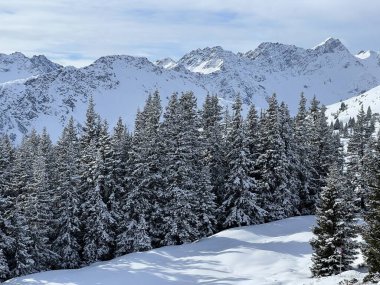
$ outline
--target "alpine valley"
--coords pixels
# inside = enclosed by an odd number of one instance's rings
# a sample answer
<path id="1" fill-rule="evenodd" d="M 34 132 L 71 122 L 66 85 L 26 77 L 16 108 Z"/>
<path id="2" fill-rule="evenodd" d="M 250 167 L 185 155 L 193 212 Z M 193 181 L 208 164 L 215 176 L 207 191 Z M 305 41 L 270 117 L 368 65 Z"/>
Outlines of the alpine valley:
<path id="1" fill-rule="evenodd" d="M 177 61 L 168 58 L 151 62 L 147 58 L 122 55 L 103 56 L 90 65 L 82 68 L 62 66 L 52 62 L 42 55 L 29 58 L 18 52 L 8 55 L 0 53 L 0 133 L 9 133 L 14 140 L 18 140 L 33 127 L 40 131 L 45 126 L 53 139 L 57 138 L 68 118 L 72 115 L 78 124 L 83 122 L 88 99 L 93 96 L 97 111 L 114 126 L 119 116 L 123 117 L 129 127 L 133 129 L 133 123 L 137 109 L 142 107 L 148 94 L 159 90 L 164 106 L 172 92 L 194 91 L 200 105 L 206 94 L 217 94 L 226 104 L 239 93 L 246 105 L 253 101 L 258 108 L 266 108 L 265 98 L 275 92 L 280 100 L 285 100 L 294 113 L 302 91 L 309 100 L 315 95 L 324 105 L 336 103 L 330 113 L 337 115 L 337 102 L 362 94 L 360 98 L 348 100 L 348 110 L 357 110 L 360 104 L 367 104 L 365 98 L 375 96 L 379 92 L 369 90 L 380 85 L 380 55 L 373 51 L 362 51 L 354 55 L 337 39 L 330 38 L 315 47 L 308 49 L 277 43 L 262 43 L 256 49 L 243 53 L 234 53 L 218 47 L 198 49 L 190 52 Z"/>

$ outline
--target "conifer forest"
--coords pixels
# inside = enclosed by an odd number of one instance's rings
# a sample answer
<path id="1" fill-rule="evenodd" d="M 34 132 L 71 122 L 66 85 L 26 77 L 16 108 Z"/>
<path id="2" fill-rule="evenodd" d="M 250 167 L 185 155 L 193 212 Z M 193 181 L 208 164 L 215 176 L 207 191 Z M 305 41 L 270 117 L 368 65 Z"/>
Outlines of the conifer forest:
<path id="1" fill-rule="evenodd" d="M 156 92 L 149 96 L 143 109 L 137 112 L 134 131 L 128 130 L 121 119 L 112 127 L 96 113 L 96 107 L 90 97 L 85 123 L 69 120 L 57 142 L 52 142 L 46 130 L 41 133 L 32 131 L 17 145 L 6 135 L 0 137 L 0 280 L 47 270 L 80 268 L 94 262 L 108 260 L 128 253 L 144 251 L 159 247 L 193 242 L 228 228 L 259 224 L 301 215 L 317 215 L 311 243 L 314 252 L 311 272 L 312 276 L 328 276 L 349 269 L 356 253 L 362 249 L 369 269 L 369 279 L 379 274 L 380 268 L 380 144 L 375 128 L 379 115 L 363 109 L 345 125 L 338 120 L 330 124 L 325 115 L 325 108 L 315 98 L 309 102 L 301 94 L 297 113 L 292 116 L 285 102 L 279 102 L 275 94 L 268 98 L 266 110 L 257 110 L 253 104 L 244 112 L 241 100 L 238 96 L 230 109 L 222 107 L 217 96 L 208 95 L 200 109 L 193 93 L 172 94 L 166 107 L 161 105 L 160 94 Z M 359 244 L 356 238 L 359 232 L 363 234 L 364 242 Z M 357 220 L 364 217 L 365 225 L 358 225 Z"/>

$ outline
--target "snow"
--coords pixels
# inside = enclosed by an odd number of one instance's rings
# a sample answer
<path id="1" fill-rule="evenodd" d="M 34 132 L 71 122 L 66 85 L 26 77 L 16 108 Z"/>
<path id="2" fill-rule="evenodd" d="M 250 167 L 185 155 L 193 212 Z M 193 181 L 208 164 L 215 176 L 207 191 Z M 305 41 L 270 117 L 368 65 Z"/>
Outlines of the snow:
<path id="1" fill-rule="evenodd" d="M 373 114 L 380 113 L 380 86 L 378 86 L 362 94 L 334 104 L 327 106 L 326 115 L 329 121 L 333 121 L 337 118 L 344 123 L 347 123 L 350 118 L 356 118 L 362 105 L 366 113 L 368 107 L 370 106 Z M 342 102 L 348 107 L 345 111 L 340 110 Z"/>
<path id="2" fill-rule="evenodd" d="M 326 45 L 327 43 L 334 40 L 334 38 L 330 37 L 328 37 L 328 38 L 320 43 L 314 47 L 312 48 L 314 49 L 318 48 L 318 47 Z"/>
<path id="3" fill-rule="evenodd" d="M 292 113 L 296 113 L 301 91 L 310 100 L 314 95 L 324 104 L 331 104 L 359 94 L 380 84 L 380 74 L 379 55 L 374 52 L 356 55 L 352 55 L 339 40 L 330 38 L 313 49 L 305 49 L 294 46 L 277 43 L 262 43 L 255 50 L 237 54 L 219 47 L 196 49 L 185 55 L 177 62 L 169 58 L 162 59 L 153 63 L 145 58 L 118 55 L 102 57 L 87 67 L 79 68 L 57 66 L 42 56 L 28 58 L 19 53 L 8 55 L 0 54 L 0 132 L 16 135 L 19 142 L 23 133 L 35 127 L 39 130 L 46 125 L 54 141 L 59 136 L 63 125 L 72 114 L 77 122 L 83 122 L 87 101 L 90 96 L 94 97 L 97 109 L 112 127 L 119 116 L 123 117 L 129 128 L 133 129 L 134 121 L 137 108 L 142 108 L 148 93 L 160 90 L 164 106 L 172 92 L 194 91 L 200 106 L 206 93 L 216 94 L 227 102 L 240 94 L 244 104 L 253 102 L 259 110 L 267 108 L 266 98 L 274 93 L 278 94 L 278 99 L 286 102 Z"/>
<path id="4" fill-rule="evenodd" d="M 325 285 L 338 284 L 340 280 L 356 278 L 361 280 L 365 274 L 355 271 L 349 271 L 337 276 L 315 279 L 310 278 L 311 254 L 312 250 L 308 242 L 312 237 L 311 228 L 315 221 L 314 216 L 304 216 L 291 218 L 266 224 L 230 229 L 194 243 L 178 246 L 171 246 L 140 253 L 129 254 L 106 262 L 100 262 L 78 270 L 59 270 L 35 274 L 10 280 L 4 283 L 8 285 L 36 284 L 53 285 L 119 285 L 130 284 L 159 285 L 182 284 L 267 285 L 271 284 L 286 285 L 302 284 L 307 285 L 316 284 Z"/>

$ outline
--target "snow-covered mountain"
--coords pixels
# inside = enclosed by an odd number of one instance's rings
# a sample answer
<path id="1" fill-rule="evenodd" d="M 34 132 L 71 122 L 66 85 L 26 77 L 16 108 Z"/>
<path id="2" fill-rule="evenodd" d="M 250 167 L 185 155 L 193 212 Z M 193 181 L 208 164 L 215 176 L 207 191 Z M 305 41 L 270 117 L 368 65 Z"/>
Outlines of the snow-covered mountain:
<path id="1" fill-rule="evenodd" d="M 63 124 L 71 114 L 79 121 L 83 120 L 88 97 L 94 96 L 97 111 L 113 125 L 118 116 L 123 116 L 131 128 L 133 126 L 134 116 L 138 107 L 142 107 L 148 93 L 159 90 L 165 103 L 167 97 L 173 92 L 194 91 L 201 103 L 206 93 L 212 93 L 228 100 L 240 93 L 246 103 L 253 101 L 258 107 L 266 107 L 265 97 L 276 92 L 280 98 L 288 103 L 292 111 L 296 110 L 300 92 L 304 92 L 308 98 L 316 95 L 323 104 L 331 104 L 362 93 L 380 84 L 380 58 L 378 53 L 369 50 L 353 56 L 339 40 L 331 38 L 313 48 L 305 49 L 294 46 L 277 43 L 262 43 L 254 50 L 237 54 L 218 47 L 199 49 L 190 52 L 177 61 L 167 58 L 153 63 L 145 58 L 119 55 L 102 57 L 89 66 L 83 68 L 63 67 L 51 62 L 43 56 L 28 58 L 22 54 L 0 55 L 0 132 L 7 132 L 19 136 L 34 127 L 41 129 L 44 125 L 57 138 Z"/>
<path id="2" fill-rule="evenodd" d="M 156 285 L 187 284 L 263 285 L 276 284 L 288 285 L 301 284 L 309 285 L 314 284 L 326 285 L 337 284 L 345 284 L 343 280 L 350 280 L 354 278 L 361 280 L 366 274 L 353 270 L 344 272 L 340 275 L 315 279 L 312 279 L 310 271 L 312 250 L 309 241 L 312 237 L 311 228 L 314 223 L 314 216 L 304 216 L 291 218 L 279 221 L 253 226 L 230 229 L 191 244 L 164 247 L 146 252 L 129 254 L 107 262 L 99 262 L 84 268 L 75 270 L 57 270 L 29 275 L 4 282 L 4 284 L 13 285 L 41 284 L 48 285 L 112 285 L 133 284 Z M 360 256 L 355 265 L 359 264 L 363 261 Z"/>
<path id="3" fill-rule="evenodd" d="M 335 103 L 327 106 L 326 114 L 330 122 L 332 122 L 338 119 L 343 123 L 347 123 L 350 118 L 356 118 L 362 106 L 365 112 L 367 111 L 368 107 L 370 107 L 373 114 L 380 114 L 380 86 L 378 86 L 360 95 L 352 97 L 346 100 L 342 100 L 341 102 Z"/>
<path id="4" fill-rule="evenodd" d="M 28 78 L 33 76 L 37 76 L 41 74 L 48 73 L 62 68 L 62 66 L 52 62 L 42 55 L 36 56 L 29 58 L 19 52 L 16 52 L 9 55 L 4 54 L 0 54 L 0 83 L 2 83 L 20 79 Z"/>

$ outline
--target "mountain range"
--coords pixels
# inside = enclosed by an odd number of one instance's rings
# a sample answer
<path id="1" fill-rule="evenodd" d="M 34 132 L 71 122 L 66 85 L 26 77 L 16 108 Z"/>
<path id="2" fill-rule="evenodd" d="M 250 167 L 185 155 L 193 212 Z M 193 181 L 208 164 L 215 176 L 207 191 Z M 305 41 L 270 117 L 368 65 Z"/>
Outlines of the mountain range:
<path id="1" fill-rule="evenodd" d="M 89 66 L 78 68 L 60 65 L 52 62 L 42 55 L 29 58 L 18 52 L 7 55 L 0 53 L 0 132 L 10 134 L 17 140 L 32 128 L 41 130 L 45 125 L 55 140 L 60 133 L 62 126 L 72 114 L 78 123 L 83 121 L 88 98 L 93 96 L 97 111 L 113 126 L 120 115 L 131 129 L 137 109 L 142 107 L 146 98 L 149 93 L 159 90 L 164 104 L 173 92 L 194 91 L 200 104 L 207 93 L 218 95 L 226 104 L 239 94 L 246 104 L 254 103 L 258 108 L 266 108 L 265 98 L 275 92 L 279 98 L 288 104 L 292 112 L 296 111 L 300 93 L 303 92 L 309 99 L 315 95 L 324 105 L 332 104 L 366 92 L 380 84 L 380 54 L 373 51 L 362 51 L 354 55 L 337 39 L 330 38 L 315 47 L 308 49 L 277 43 L 262 43 L 256 49 L 243 53 L 234 53 L 219 47 L 196 49 L 185 55 L 177 61 L 167 58 L 151 62 L 147 58 L 122 55 L 103 56 Z"/>

